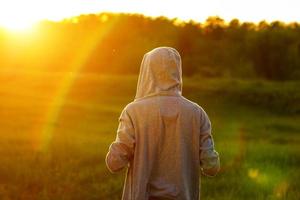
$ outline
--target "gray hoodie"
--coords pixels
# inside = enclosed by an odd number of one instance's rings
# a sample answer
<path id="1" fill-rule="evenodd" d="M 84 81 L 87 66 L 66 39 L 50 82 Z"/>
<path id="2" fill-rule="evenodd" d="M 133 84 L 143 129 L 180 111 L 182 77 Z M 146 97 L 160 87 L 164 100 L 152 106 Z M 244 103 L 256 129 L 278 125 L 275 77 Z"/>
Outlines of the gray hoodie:
<path id="1" fill-rule="evenodd" d="M 182 80 L 181 59 L 179 54 L 175 49 L 168 47 L 159 47 L 145 54 L 141 65 L 135 100 L 127 105 L 122 112 L 119 121 L 116 139 L 110 146 L 106 159 L 107 168 L 112 172 L 116 172 L 126 167 L 128 167 L 123 193 L 122 200 L 170 199 L 183 200 L 196 200 L 200 199 L 199 191 L 201 170 L 202 174 L 213 176 L 218 172 L 220 166 L 218 153 L 214 149 L 214 144 L 211 132 L 211 123 L 205 111 L 197 104 L 188 100 L 181 95 L 182 87 Z"/>

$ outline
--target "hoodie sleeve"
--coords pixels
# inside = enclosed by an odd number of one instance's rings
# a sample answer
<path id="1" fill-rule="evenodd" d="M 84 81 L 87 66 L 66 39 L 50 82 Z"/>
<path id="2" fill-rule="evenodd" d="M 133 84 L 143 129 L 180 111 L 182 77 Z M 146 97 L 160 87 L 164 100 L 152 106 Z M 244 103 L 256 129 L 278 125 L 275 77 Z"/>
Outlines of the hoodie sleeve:
<path id="1" fill-rule="evenodd" d="M 202 111 L 201 117 L 200 138 L 200 148 L 199 152 L 200 156 L 200 166 L 203 174 L 209 176 L 215 176 L 218 172 L 220 168 L 219 154 L 218 153 L 214 148 L 214 143 L 213 138 L 211 132 L 211 123 L 208 116 L 207 115 L 203 109 Z"/>
<path id="2" fill-rule="evenodd" d="M 124 168 L 129 162 L 132 158 L 134 153 L 135 140 L 134 135 L 134 128 L 130 117 L 126 110 L 124 109 L 119 119 L 119 124 L 115 141 L 110 145 L 109 150 L 106 157 L 106 164 L 108 169 L 113 173 L 117 172 Z"/>

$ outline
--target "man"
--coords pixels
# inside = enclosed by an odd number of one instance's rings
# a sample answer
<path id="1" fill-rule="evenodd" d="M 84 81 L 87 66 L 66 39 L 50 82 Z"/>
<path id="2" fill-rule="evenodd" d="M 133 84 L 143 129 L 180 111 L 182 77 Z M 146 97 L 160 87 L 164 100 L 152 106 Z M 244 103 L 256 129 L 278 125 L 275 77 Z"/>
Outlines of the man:
<path id="1" fill-rule="evenodd" d="M 211 133 L 211 123 L 205 111 L 197 104 L 188 100 L 181 95 L 182 85 L 182 80 L 181 59 L 179 54 L 175 49 L 168 47 L 159 47 L 145 54 L 141 65 L 135 100 L 124 108 L 119 120 L 120 121 L 116 139 L 111 145 L 105 161 L 110 172 L 116 172 L 128 166 L 128 169 L 123 192 L 122 200 L 147 200 L 156 199 L 197 200 L 200 198 L 199 191 L 199 185 L 200 169 L 204 175 L 214 176 L 218 171 L 220 166 L 218 153 L 214 149 L 213 139 Z"/>

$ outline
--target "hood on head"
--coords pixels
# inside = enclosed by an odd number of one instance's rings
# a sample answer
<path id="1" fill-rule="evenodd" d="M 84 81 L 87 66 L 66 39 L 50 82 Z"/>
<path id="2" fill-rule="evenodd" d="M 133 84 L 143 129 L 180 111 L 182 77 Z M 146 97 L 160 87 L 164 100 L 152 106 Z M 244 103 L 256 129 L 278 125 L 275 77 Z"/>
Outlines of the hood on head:
<path id="1" fill-rule="evenodd" d="M 141 64 L 136 93 L 135 99 L 156 95 L 160 93 L 168 94 L 173 95 L 181 95 L 182 87 L 182 79 L 181 58 L 177 50 L 173 48 L 169 47 L 158 47 L 147 53 L 144 56 Z"/>

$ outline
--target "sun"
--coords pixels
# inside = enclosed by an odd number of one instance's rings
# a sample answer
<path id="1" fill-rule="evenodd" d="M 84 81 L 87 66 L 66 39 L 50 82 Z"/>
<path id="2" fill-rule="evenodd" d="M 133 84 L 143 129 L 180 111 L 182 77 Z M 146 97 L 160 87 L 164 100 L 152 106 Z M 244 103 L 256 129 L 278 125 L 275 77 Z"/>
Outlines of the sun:
<path id="1" fill-rule="evenodd" d="M 0 27 L 13 31 L 22 31 L 31 29 L 35 23 L 39 21 L 40 19 L 37 15 L 37 11 L 38 11 L 35 7 L 37 1 L 33 0 L 23 1 L 9 0 L 11 1 L 5 1 L 0 3 Z"/>
<path id="2" fill-rule="evenodd" d="M 8 20 L 0 20 L 0 27 L 2 27 L 10 31 L 24 31 L 32 29 L 32 27 L 38 22 L 34 20 L 30 20 L 14 19 L 10 19 Z"/>

